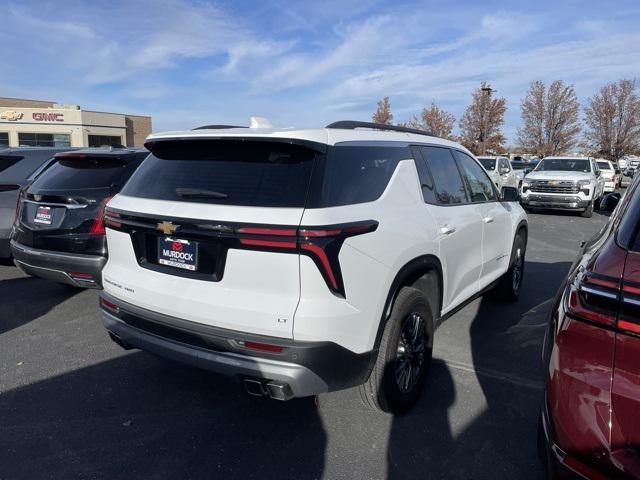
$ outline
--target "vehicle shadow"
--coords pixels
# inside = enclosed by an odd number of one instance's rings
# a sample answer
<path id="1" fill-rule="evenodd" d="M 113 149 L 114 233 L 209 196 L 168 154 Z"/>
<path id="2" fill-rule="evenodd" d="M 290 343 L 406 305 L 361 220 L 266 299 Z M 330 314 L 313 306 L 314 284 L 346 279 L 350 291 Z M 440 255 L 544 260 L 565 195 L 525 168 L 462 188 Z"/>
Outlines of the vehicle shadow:
<path id="1" fill-rule="evenodd" d="M 394 417 L 389 438 L 388 479 L 433 478 L 465 478 L 484 479 L 507 478 L 544 478 L 536 450 L 536 429 L 543 382 L 541 353 L 547 314 L 558 289 L 570 266 L 570 262 L 546 263 L 526 262 L 523 294 L 517 303 L 504 304 L 487 295 L 468 307 L 477 309 L 471 320 L 470 331 L 472 366 L 436 360 L 422 398 L 408 415 Z M 477 395 L 484 396 L 484 407 L 478 407 Z M 454 315 L 449 322 L 458 320 Z"/>
<path id="2" fill-rule="evenodd" d="M 9 479 L 82 478 L 208 479 L 212 478 L 265 479 L 313 479 L 321 477 L 324 464 L 325 433 L 312 398 L 282 402 L 248 396 L 237 383 L 201 370 L 181 366 L 141 352 L 135 352 L 0 394 L 0 477 Z"/>
<path id="3" fill-rule="evenodd" d="M 54 307 L 82 291 L 80 289 L 32 277 L 18 277 L 0 281 L 0 334 L 15 329 L 36 319 L 47 313 Z"/>

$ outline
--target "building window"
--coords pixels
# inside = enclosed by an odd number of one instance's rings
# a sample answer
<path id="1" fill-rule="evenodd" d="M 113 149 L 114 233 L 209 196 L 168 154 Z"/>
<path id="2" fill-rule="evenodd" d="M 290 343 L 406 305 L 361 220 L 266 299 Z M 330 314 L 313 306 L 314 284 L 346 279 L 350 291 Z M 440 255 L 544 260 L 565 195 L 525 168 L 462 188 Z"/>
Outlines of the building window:
<path id="1" fill-rule="evenodd" d="M 70 134 L 58 134 L 36 133 L 18 133 L 19 146 L 29 146 L 52 147 L 71 147 Z"/>
<path id="2" fill-rule="evenodd" d="M 9 139 L 8 132 L 0 132 L 0 147 L 8 147 L 9 145 Z"/>
<path id="3" fill-rule="evenodd" d="M 92 135 L 88 135 L 88 147 L 118 146 L 122 146 L 122 136 Z"/>

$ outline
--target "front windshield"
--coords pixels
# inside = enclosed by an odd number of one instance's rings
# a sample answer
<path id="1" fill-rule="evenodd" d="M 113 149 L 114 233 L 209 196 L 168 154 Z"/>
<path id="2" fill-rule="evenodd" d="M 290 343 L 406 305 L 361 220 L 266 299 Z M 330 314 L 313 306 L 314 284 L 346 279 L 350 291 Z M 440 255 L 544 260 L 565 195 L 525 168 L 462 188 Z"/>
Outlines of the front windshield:
<path id="1" fill-rule="evenodd" d="M 603 170 L 611 170 L 611 168 L 608 162 L 599 162 L 601 161 L 597 162 L 600 169 Z"/>
<path id="2" fill-rule="evenodd" d="M 556 158 L 552 159 L 543 159 L 534 170 L 537 171 L 568 171 L 589 173 L 591 170 L 590 161 L 586 159 L 571 159 Z"/>
<path id="3" fill-rule="evenodd" d="M 496 160 L 495 158 L 479 157 L 478 159 L 483 166 L 487 171 L 491 171 L 495 170 Z"/>

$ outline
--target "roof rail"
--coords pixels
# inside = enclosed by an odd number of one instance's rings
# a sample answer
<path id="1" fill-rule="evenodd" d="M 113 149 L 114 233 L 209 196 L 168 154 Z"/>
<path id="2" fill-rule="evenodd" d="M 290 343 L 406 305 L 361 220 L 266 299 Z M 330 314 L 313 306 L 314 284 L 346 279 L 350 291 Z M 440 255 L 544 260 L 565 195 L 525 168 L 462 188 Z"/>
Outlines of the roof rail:
<path id="1" fill-rule="evenodd" d="M 434 136 L 432 132 L 428 131 L 405 127 L 385 124 L 369 122 L 346 120 L 334 122 L 324 128 L 337 129 L 348 129 L 365 128 L 409 133 L 428 136 Z"/>
<path id="2" fill-rule="evenodd" d="M 229 125 L 205 125 L 203 126 L 197 127 L 192 129 L 192 130 L 211 129 L 215 130 L 216 129 L 223 129 L 244 128 L 250 128 L 245 126 Z"/>

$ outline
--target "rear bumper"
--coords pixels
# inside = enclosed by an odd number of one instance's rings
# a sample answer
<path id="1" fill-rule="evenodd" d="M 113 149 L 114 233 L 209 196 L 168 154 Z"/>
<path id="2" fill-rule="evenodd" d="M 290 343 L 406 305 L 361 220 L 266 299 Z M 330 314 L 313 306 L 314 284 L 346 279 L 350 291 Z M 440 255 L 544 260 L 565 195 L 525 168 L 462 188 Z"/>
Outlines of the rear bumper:
<path id="1" fill-rule="evenodd" d="M 521 204 L 525 206 L 563 210 L 583 210 L 588 207 L 590 200 L 582 199 L 581 197 L 569 195 L 565 196 L 561 195 L 550 195 L 530 194 L 526 196 L 521 196 Z"/>
<path id="2" fill-rule="evenodd" d="M 57 282 L 83 288 L 102 288 L 102 270 L 106 262 L 106 257 L 90 255 L 74 254 L 37 249 L 25 246 L 12 240 L 10 244 L 10 250 L 18 267 L 28 274 Z"/>
<path id="3" fill-rule="evenodd" d="M 356 354 L 332 342 L 298 342 L 291 340 L 228 330 L 184 320 L 144 309 L 122 301 L 102 292 L 100 297 L 117 306 L 117 310 L 102 307 L 102 321 L 114 341 L 126 348 L 139 348 L 159 356 L 241 380 L 257 380 L 287 385 L 290 390 L 290 397 L 303 397 L 351 387 L 365 382 L 369 375 L 375 358 L 375 352 Z M 281 346 L 282 352 L 274 353 L 250 350 L 244 346 L 244 341 Z"/>

